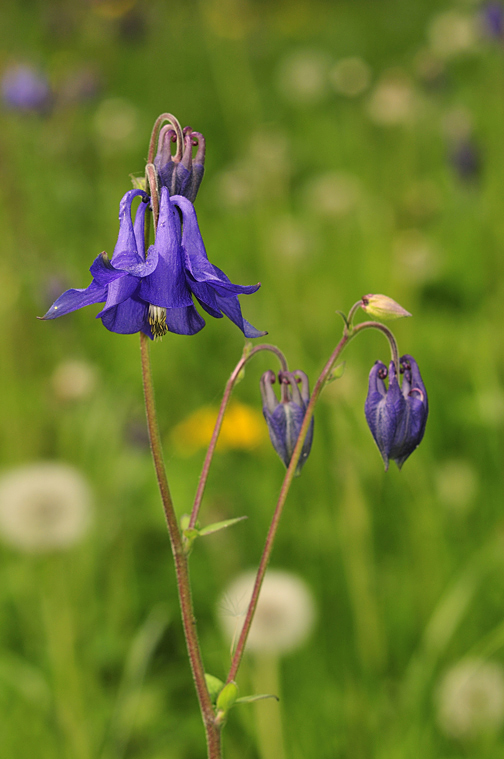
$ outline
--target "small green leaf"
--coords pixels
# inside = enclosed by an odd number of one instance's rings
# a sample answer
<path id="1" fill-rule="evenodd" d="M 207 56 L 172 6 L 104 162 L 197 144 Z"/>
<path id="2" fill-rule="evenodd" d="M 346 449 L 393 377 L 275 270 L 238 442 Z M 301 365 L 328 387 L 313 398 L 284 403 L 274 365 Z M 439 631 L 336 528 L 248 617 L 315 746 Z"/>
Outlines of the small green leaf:
<path id="1" fill-rule="evenodd" d="M 333 381 L 342 377 L 344 373 L 346 366 L 346 361 L 343 361 L 332 369 L 326 381 L 326 385 Z"/>
<path id="2" fill-rule="evenodd" d="M 335 314 L 336 313 L 341 316 L 347 328 L 349 327 L 347 316 L 344 312 L 340 310 L 336 310 Z"/>
<path id="3" fill-rule="evenodd" d="M 134 189 L 140 189 L 144 191 L 146 191 L 146 181 L 145 176 L 141 176 L 137 177 L 133 174 L 129 174 Z"/>
<path id="4" fill-rule="evenodd" d="M 235 702 L 236 704 L 243 703 L 251 703 L 257 701 L 266 699 L 271 698 L 276 699 L 274 700 L 279 701 L 278 695 L 270 694 L 261 694 L 257 695 L 249 696 L 237 698 Z"/>
<path id="5" fill-rule="evenodd" d="M 241 516 L 241 517 L 229 519 L 208 525 L 198 531 L 199 536 L 202 536 L 214 533 L 219 531 L 248 518 L 247 516 Z"/>
<path id="6" fill-rule="evenodd" d="M 226 684 L 223 681 L 216 677 L 212 675 L 205 673 L 206 684 L 212 701 L 215 705 L 215 703 L 219 694 Z"/>

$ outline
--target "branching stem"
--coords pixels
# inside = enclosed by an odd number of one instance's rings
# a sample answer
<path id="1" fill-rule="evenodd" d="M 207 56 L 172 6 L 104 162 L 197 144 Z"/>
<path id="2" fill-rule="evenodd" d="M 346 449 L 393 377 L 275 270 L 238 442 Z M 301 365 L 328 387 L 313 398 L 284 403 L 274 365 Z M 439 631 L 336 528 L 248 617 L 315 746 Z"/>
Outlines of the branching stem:
<path id="1" fill-rule="evenodd" d="M 226 385 L 210 442 L 205 458 L 190 518 L 189 529 L 194 528 L 197 521 L 202 500 L 210 468 L 227 406 L 233 389 L 243 369 L 248 361 L 255 355 L 260 352 L 265 350 L 273 352 L 278 358 L 282 367 L 282 371 L 288 371 L 288 366 L 285 358 L 282 352 L 275 346 L 267 344 L 255 345 L 250 351 L 246 347 L 242 356 L 232 373 Z"/>
<path id="2" fill-rule="evenodd" d="M 349 342 L 359 333 L 367 329 L 377 329 L 384 333 L 388 340 L 391 348 L 392 357 L 398 367 L 398 353 L 397 344 L 391 331 L 379 322 L 370 321 L 361 323 L 350 329 L 345 328 L 343 336 L 337 345 L 323 369 L 315 385 L 308 404 L 291 460 L 287 469 L 266 539 L 251 597 L 242 629 L 235 650 L 226 682 L 235 681 L 244 652 L 247 639 L 255 612 L 262 584 L 271 555 L 278 526 L 289 490 L 293 480 L 306 436 L 319 396 L 329 377 L 334 365 Z"/>

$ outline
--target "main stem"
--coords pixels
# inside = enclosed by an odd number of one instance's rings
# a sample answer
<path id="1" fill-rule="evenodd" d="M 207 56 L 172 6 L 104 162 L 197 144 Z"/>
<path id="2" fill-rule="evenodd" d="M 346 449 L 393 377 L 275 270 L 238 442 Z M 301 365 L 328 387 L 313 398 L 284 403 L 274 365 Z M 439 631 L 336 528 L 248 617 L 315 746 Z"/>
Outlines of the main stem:
<path id="1" fill-rule="evenodd" d="M 350 330 L 346 329 L 343 336 L 337 345 L 323 369 L 316 383 L 308 404 L 295 447 L 284 479 L 265 543 L 246 616 L 235 651 L 226 682 L 234 681 L 244 653 L 246 643 L 255 612 L 262 584 L 271 555 L 277 530 L 288 493 L 294 477 L 305 439 L 319 396 L 329 377 L 331 370 L 346 346 L 356 335 L 366 329 L 371 328 L 377 329 L 385 334 L 389 342 L 393 359 L 398 365 L 398 354 L 396 341 L 390 330 L 379 322 L 370 321 L 360 323 Z"/>
<path id="2" fill-rule="evenodd" d="M 208 759 L 221 759 L 221 730 L 215 723 L 214 710 L 206 684 L 204 667 L 196 629 L 196 623 L 193 608 L 187 559 L 184 553 L 182 539 L 168 484 L 164 463 L 155 407 L 154 394 L 150 364 L 148 338 L 140 332 L 140 340 L 143 386 L 146 412 L 151 450 L 166 520 L 175 567 L 180 606 L 185 637 L 192 672 L 206 734 L 208 754 Z"/>

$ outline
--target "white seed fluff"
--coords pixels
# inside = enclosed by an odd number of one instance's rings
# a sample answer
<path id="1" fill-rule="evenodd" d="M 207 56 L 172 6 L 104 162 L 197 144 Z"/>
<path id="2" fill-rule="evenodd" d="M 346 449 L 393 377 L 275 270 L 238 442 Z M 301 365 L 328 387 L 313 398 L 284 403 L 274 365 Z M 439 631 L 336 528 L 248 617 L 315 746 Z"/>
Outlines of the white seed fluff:
<path id="1" fill-rule="evenodd" d="M 86 480 L 78 470 L 66 464 L 58 462 L 41 462 L 19 467 L 6 472 L 0 478 L 0 533 L 6 542 L 17 548 L 30 552 L 46 552 L 56 549 L 69 548 L 83 537 L 90 523 L 91 509 L 91 495 L 89 486 Z"/>

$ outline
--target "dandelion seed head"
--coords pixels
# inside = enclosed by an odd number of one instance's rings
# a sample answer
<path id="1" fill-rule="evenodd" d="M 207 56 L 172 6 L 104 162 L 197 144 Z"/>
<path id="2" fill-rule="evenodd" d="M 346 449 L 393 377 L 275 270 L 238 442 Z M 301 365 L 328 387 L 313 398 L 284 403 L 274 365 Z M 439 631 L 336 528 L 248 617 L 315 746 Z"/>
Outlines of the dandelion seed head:
<path id="1" fill-rule="evenodd" d="M 439 727 L 447 736 L 460 739 L 471 738 L 497 731 L 504 722 L 504 668 L 496 662 L 468 660 L 457 664 L 445 674 L 440 683 L 437 693 L 437 716 Z"/>
<path id="2" fill-rule="evenodd" d="M 0 478 L 0 533 L 4 540 L 17 548 L 30 552 L 46 552 L 58 549 L 70 548 L 83 537 L 89 525 L 91 508 L 91 495 L 88 483 L 78 470 L 66 464 L 58 462 L 43 462 L 19 467 L 6 472 Z"/>
<path id="3" fill-rule="evenodd" d="M 299 577 L 289 572 L 277 570 L 268 570 L 264 580 L 247 643 L 247 650 L 252 651 L 282 654 L 295 650 L 303 644 L 313 629 L 316 613 L 314 598 L 306 583 Z M 250 571 L 241 575 L 233 581 L 222 596 L 217 609 L 220 622 L 225 635 L 231 640 L 236 640 L 242 628 L 255 579 L 255 572 Z"/>
<path id="4" fill-rule="evenodd" d="M 95 388 L 97 381 L 97 373 L 95 367 L 85 361 L 77 360 L 68 360 L 60 363 L 56 367 L 51 378 L 51 383 L 54 394 L 58 400 L 67 401 L 81 400 L 90 396 Z"/>

